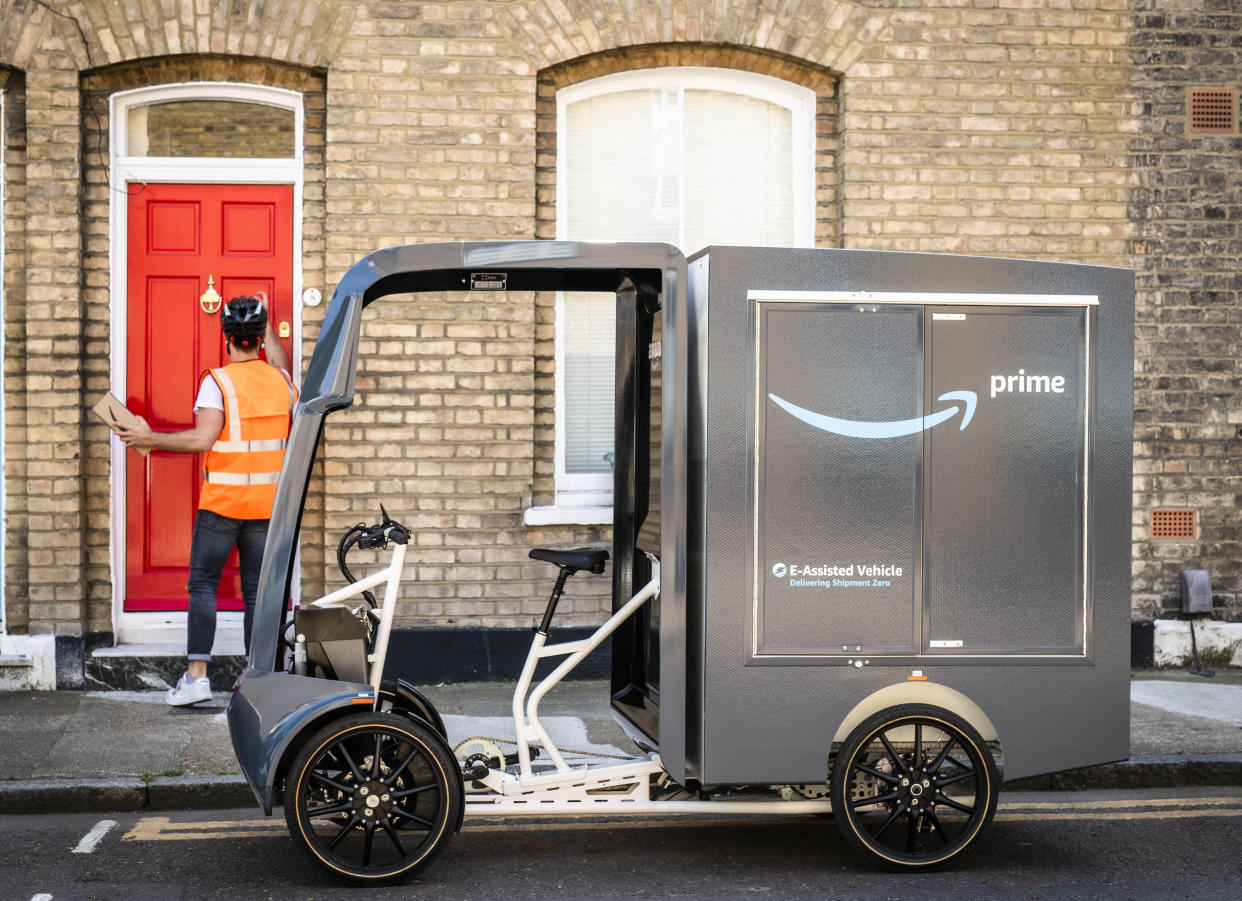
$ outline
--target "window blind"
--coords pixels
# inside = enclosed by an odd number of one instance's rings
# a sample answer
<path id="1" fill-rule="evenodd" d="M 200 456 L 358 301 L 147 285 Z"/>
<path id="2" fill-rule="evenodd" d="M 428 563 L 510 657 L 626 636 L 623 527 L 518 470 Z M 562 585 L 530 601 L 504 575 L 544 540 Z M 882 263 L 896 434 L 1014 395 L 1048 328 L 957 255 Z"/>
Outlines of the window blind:
<path id="1" fill-rule="evenodd" d="M 566 105 L 562 211 L 565 237 L 574 241 L 668 241 L 689 253 L 711 244 L 790 246 L 794 244 L 793 114 L 789 108 L 742 93 L 672 85 L 668 87 L 627 89 L 587 97 Z M 562 341 L 564 473 L 569 474 L 609 474 L 613 435 L 615 299 L 612 295 L 565 294 Z"/>
<path id="2" fill-rule="evenodd" d="M 565 322 L 563 363 L 564 367 L 564 470 L 570 474 L 610 473 L 614 436 L 615 294 L 573 293 L 565 296 Z"/>

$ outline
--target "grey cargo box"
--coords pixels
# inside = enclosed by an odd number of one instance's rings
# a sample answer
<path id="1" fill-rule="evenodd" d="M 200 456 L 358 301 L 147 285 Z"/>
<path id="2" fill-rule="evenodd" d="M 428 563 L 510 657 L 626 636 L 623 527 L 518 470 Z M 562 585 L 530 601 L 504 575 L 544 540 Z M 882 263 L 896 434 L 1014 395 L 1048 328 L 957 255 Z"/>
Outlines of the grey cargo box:
<path id="1" fill-rule="evenodd" d="M 689 259 L 688 325 L 671 338 L 688 361 L 688 399 L 675 413 L 689 440 L 688 480 L 663 492 L 685 491 L 687 570 L 685 595 L 660 598 L 660 671 L 646 675 L 656 697 L 686 700 L 659 711 L 659 745 L 670 773 L 712 784 L 823 783 L 831 745 L 870 711 L 910 700 L 952 705 L 1001 745 L 1007 779 L 1127 758 L 1133 315 L 1133 276 L 1129 269 L 914 253 L 709 247 Z"/>

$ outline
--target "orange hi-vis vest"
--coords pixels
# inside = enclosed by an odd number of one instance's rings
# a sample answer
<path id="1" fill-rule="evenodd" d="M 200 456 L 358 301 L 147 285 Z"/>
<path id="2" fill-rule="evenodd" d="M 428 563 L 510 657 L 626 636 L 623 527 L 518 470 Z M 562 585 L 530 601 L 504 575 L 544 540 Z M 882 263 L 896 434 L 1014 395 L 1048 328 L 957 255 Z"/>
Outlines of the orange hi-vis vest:
<path id="1" fill-rule="evenodd" d="M 292 410 L 297 397 L 296 389 L 281 371 L 262 360 L 229 364 L 209 371 L 223 394 L 225 419 L 220 435 L 206 456 L 198 508 L 236 519 L 253 520 L 270 518 L 291 421 Z"/>

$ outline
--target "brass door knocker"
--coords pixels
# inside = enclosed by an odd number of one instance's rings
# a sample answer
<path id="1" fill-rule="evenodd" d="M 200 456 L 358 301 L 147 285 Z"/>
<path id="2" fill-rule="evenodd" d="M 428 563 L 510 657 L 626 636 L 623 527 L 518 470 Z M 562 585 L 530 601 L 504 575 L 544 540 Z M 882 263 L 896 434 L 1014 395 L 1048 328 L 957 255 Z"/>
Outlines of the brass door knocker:
<path id="1" fill-rule="evenodd" d="M 220 307 L 222 301 L 221 297 L 214 287 L 214 277 L 209 273 L 207 288 L 200 297 L 200 307 L 207 315 L 214 315 Z"/>

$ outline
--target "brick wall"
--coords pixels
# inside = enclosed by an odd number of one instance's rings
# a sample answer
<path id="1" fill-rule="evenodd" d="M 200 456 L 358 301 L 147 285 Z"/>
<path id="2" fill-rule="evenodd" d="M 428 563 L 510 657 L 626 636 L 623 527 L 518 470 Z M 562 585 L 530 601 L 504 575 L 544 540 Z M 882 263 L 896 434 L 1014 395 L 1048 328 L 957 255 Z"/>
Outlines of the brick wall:
<path id="1" fill-rule="evenodd" d="M 364 324 L 359 399 L 353 408 L 330 417 L 323 439 L 327 483 L 335 486 L 326 502 L 327 542 L 303 554 L 321 555 L 333 579 L 335 539 L 352 523 L 374 519 L 378 499 L 416 530 L 408 558 L 418 578 L 407 583 L 397 613 L 404 621 L 475 625 L 526 625 L 541 608 L 549 586 L 547 566 L 526 559 L 531 546 L 598 540 L 599 531 L 586 528 L 525 530 L 521 511 L 531 503 L 535 415 L 535 306 L 531 293 L 484 295 L 474 293 L 391 298 L 371 306 Z M 535 73 L 494 27 L 495 4 L 456 3 L 421 7 L 383 3 L 361 10 L 339 65 L 329 73 L 328 212 L 328 263 L 333 277 L 376 247 L 430 240 L 483 240 L 535 238 Z M 583 602 L 583 586 L 576 586 L 561 621 L 573 623 L 604 606 L 598 594 Z"/>
<path id="2" fill-rule="evenodd" d="M 26 264 L 25 220 L 26 132 L 24 75 L 19 71 L 0 68 L 0 88 L 4 97 L 3 146 L 3 270 L 2 274 L 4 355 L 5 431 L 3 454 L 7 490 L 6 507 L 7 528 L 5 554 L 6 566 L 12 571 L 25 573 L 28 566 L 27 545 L 22 536 L 28 524 L 28 512 L 23 498 L 26 475 L 25 382 L 26 361 L 24 352 L 26 333 L 24 275 Z M 29 594 L 26 581 L 10 580 L 5 587 L 5 628 L 12 634 L 26 631 L 29 618 Z"/>
<path id="3" fill-rule="evenodd" d="M 75 31 L 63 18 L 47 15 L 25 73 L 26 141 L 24 311 L 24 389 L 25 447 L 15 453 L 14 466 L 23 470 L 24 479 L 14 479 L 8 488 L 15 512 L 26 517 L 26 533 L 10 534 L 10 540 L 27 541 L 25 587 L 29 597 L 28 624 L 30 632 L 80 637 L 84 630 L 84 533 L 82 445 L 83 421 L 81 360 L 84 342 L 82 326 L 80 197 L 81 171 L 78 150 L 80 123 L 76 72 L 82 61 L 82 48 Z"/>
<path id="4" fill-rule="evenodd" d="M 817 92 L 817 242 L 848 247 L 955 252 L 1136 265 L 1140 273 L 1135 587 L 1142 611 L 1168 601 L 1178 569 L 1192 559 L 1215 571 L 1218 594 L 1237 605 L 1237 393 L 1237 138 L 1194 139 L 1181 132 L 1186 78 L 1241 85 L 1233 49 L 1238 17 L 1226 0 L 1024 0 L 1020 3 L 686 0 L 664 5 L 611 0 L 582 4 L 545 0 L 259 4 L 123 4 L 86 0 L 51 10 L 31 0 L 0 0 L 0 58 L 6 90 L 5 299 L 9 629 L 77 633 L 111 628 L 111 573 L 107 537 L 110 478 L 103 430 L 84 417 L 85 400 L 107 387 L 109 276 L 106 164 L 107 93 L 140 85 L 222 79 L 294 87 L 308 102 L 302 284 L 328 294 L 349 266 L 379 246 L 423 241 L 551 237 L 554 228 L 555 90 L 594 76 L 646 65 L 713 65 L 762 72 L 810 86 Z M 607 532 L 588 527 L 526 528 L 521 511 L 551 498 L 553 340 L 550 297 L 470 294 L 389 298 L 368 310 L 358 405 L 329 419 L 304 527 L 303 592 L 311 596 L 338 582 L 332 553 L 343 529 L 374 516 L 381 497 L 417 529 L 401 622 L 526 626 L 543 605 L 549 569 L 525 559 L 530 546 L 601 541 Z M 1190 545 L 1151 545 L 1143 533 L 1149 507 L 1184 503 L 1200 509 L 1201 535 Z M 597 622 L 605 586 L 583 579 L 562 608 L 568 623 Z M 315 336 L 324 308 L 304 308 L 305 336 Z"/>
<path id="5" fill-rule="evenodd" d="M 1210 571 L 1215 600 L 1224 618 L 1242 620 L 1242 531 L 1238 514 L 1242 495 L 1242 236 L 1242 136 L 1187 133 L 1187 87 L 1202 85 L 1242 88 L 1242 53 L 1236 36 L 1242 32 L 1242 10 L 1237 3 L 1214 0 L 1134 0 L 1130 46 L 1134 61 L 1133 84 L 1143 103 L 1142 131 L 1134 137 L 1129 165 L 1137 184 L 1130 197 L 1129 215 L 1136 227 L 1132 250 L 1137 282 L 1135 408 L 1134 598 L 1136 615 L 1150 616 L 1181 605 L 1179 570 L 1204 568 Z M 1152 508 L 1190 508 L 1197 512 L 1197 536 L 1191 541 L 1152 541 L 1150 526 Z"/>
<path id="6" fill-rule="evenodd" d="M 1123 165 L 1136 122 L 1129 77 L 1129 21 L 1124 2 L 1063 3 L 1031 1 L 1011 4 L 920 4 L 891 11 L 876 38 L 842 80 L 844 231 L 846 247 L 1024 257 L 1126 265 L 1127 177 Z"/>

